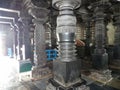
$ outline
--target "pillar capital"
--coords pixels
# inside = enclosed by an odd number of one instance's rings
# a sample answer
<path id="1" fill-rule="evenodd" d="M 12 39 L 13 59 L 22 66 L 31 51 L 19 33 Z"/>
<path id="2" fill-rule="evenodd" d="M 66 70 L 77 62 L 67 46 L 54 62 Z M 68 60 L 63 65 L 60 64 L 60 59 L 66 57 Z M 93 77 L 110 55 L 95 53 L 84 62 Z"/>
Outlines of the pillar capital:
<path id="1" fill-rule="evenodd" d="M 47 21 L 47 17 L 46 19 L 42 19 L 38 18 L 40 19 L 33 19 L 32 21 L 35 25 L 39 24 L 43 24 Z"/>
<path id="2" fill-rule="evenodd" d="M 55 9 L 59 9 L 60 10 L 66 8 L 72 9 L 76 9 L 76 8 L 80 7 L 81 3 L 81 0 L 53 0 L 52 4 Z"/>
<path id="3" fill-rule="evenodd" d="M 47 16 L 49 12 L 50 11 L 45 8 L 39 7 L 31 7 L 29 10 L 29 14 L 35 19 L 46 19 Z"/>
<path id="4" fill-rule="evenodd" d="M 22 8 L 20 15 L 20 18 L 19 19 L 25 26 L 28 25 L 32 18 L 28 13 L 27 10 L 23 10 Z"/>
<path id="5" fill-rule="evenodd" d="M 54 8 L 58 9 L 59 11 L 59 16 L 57 18 L 57 29 L 56 27 L 57 33 L 71 33 L 69 32 L 74 33 L 75 33 L 76 29 L 76 23 L 77 21 L 75 16 L 74 15 L 73 9 L 74 9 L 78 8 L 81 4 L 81 0 L 53 0 L 52 4 Z"/>
<path id="6" fill-rule="evenodd" d="M 49 3 L 51 2 L 48 0 L 23 0 L 23 4 L 26 9 L 28 9 L 35 6 L 36 7 L 40 7 L 47 8 L 51 5 Z"/>

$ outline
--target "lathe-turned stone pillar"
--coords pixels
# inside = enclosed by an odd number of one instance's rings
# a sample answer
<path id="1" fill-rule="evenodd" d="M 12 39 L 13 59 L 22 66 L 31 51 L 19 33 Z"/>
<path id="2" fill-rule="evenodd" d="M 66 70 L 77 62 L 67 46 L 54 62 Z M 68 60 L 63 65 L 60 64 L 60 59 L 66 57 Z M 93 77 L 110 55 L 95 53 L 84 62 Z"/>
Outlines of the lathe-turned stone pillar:
<path id="1" fill-rule="evenodd" d="M 105 25 L 104 21 L 105 19 L 105 15 L 104 11 L 106 4 L 101 2 L 102 3 L 96 3 L 95 10 L 94 8 L 94 13 L 95 17 L 94 15 L 95 19 L 95 47 L 96 47 L 94 51 L 93 58 L 93 64 L 94 68 L 99 69 L 107 69 L 108 67 L 108 54 L 106 53 L 106 49 L 104 48 L 105 42 Z"/>
<path id="2" fill-rule="evenodd" d="M 34 39 L 34 61 L 35 67 L 33 69 L 33 73 L 32 71 L 33 75 L 33 78 L 41 78 L 41 77 L 49 74 L 50 72 L 50 71 L 46 65 L 47 58 L 45 50 L 46 50 L 45 37 L 45 29 L 43 24 L 46 22 L 48 13 L 48 10 L 44 8 L 36 7 L 36 8 L 34 7 L 30 9 L 29 8 L 29 12 L 34 18 L 33 23 L 35 24 Z"/>
<path id="3" fill-rule="evenodd" d="M 63 1 L 57 0 L 53 0 L 53 5 L 54 7 L 59 9 L 59 16 L 57 18 L 57 25 L 56 29 L 57 35 L 59 52 L 58 56 L 59 56 L 56 61 L 55 60 L 53 65 L 54 69 L 54 80 L 61 85 L 65 87 L 69 87 L 70 86 L 74 83 L 74 84 L 80 82 L 80 73 L 79 71 L 80 67 L 80 63 L 79 62 L 81 62 L 77 60 L 75 52 L 76 52 L 75 47 L 75 40 L 76 24 L 76 17 L 74 16 L 73 9 L 74 9 L 80 6 L 80 1 L 76 0 L 74 1 L 70 0 L 70 1 L 67 0 Z M 76 6 L 73 5 L 75 4 Z M 78 65 L 77 63 L 78 63 L 79 63 Z M 62 4 L 59 4 L 60 3 Z M 71 4 L 72 3 L 74 4 Z"/>
<path id="4" fill-rule="evenodd" d="M 75 43 L 75 34 L 77 27 L 76 28 L 76 23 L 77 21 L 73 10 L 79 7 L 81 3 L 81 1 L 79 0 L 53 0 L 52 5 L 53 3 L 53 7 L 59 10 L 59 14 L 57 18 L 57 25 L 56 29 L 58 42 L 58 56 L 57 60 L 54 60 L 53 63 L 53 70 L 54 76 L 52 80 L 51 78 L 51 82 L 50 84 L 47 88 L 47 90 L 84 90 L 82 89 L 87 90 L 89 89 L 85 86 L 82 88 L 80 84 L 82 81 L 80 77 L 81 73 L 80 72 L 80 60 L 77 60 L 76 56 Z M 78 86 L 74 86 L 77 84 L 78 84 Z"/>
<path id="5" fill-rule="evenodd" d="M 114 17 L 115 21 L 114 24 L 116 27 L 115 34 L 114 47 L 114 59 L 118 61 L 120 61 L 120 6 L 119 8 L 120 4 L 120 3 L 116 4 L 114 6 Z"/>
<path id="6" fill-rule="evenodd" d="M 95 79 L 96 80 L 97 80 L 101 82 L 105 82 L 104 83 L 108 82 L 112 79 L 111 72 L 108 68 L 108 54 L 106 53 L 105 44 L 105 38 L 106 40 L 105 34 L 106 32 L 105 19 L 106 14 L 104 12 L 110 5 L 109 1 L 107 0 L 101 0 L 97 2 L 96 1 L 93 5 L 93 8 L 95 8 L 94 11 L 95 28 L 95 48 L 94 53 L 92 57 L 93 63 L 94 71 L 91 72 L 91 76 L 90 77 Z M 96 78 L 95 76 L 96 74 Z"/>

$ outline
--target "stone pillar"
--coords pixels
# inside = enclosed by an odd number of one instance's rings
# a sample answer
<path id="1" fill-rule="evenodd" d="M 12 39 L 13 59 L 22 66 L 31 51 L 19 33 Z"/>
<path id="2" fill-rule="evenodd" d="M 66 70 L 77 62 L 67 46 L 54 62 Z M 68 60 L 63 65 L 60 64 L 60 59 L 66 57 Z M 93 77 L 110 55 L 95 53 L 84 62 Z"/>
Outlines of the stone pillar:
<path id="1" fill-rule="evenodd" d="M 17 59 L 16 58 L 16 46 L 15 41 L 16 43 L 15 39 L 16 37 L 15 36 L 15 32 L 14 28 L 12 28 L 13 32 L 13 58 Z"/>
<path id="2" fill-rule="evenodd" d="M 22 25 L 20 25 L 19 28 L 19 45 L 20 51 L 19 49 L 20 56 L 20 60 L 23 60 L 23 54 L 22 50 L 23 42 L 23 34 Z"/>
<path id="3" fill-rule="evenodd" d="M 23 31 L 23 42 L 22 47 L 23 57 L 24 61 L 26 59 L 31 59 L 31 49 L 30 36 L 30 30 L 29 19 L 31 18 L 27 17 L 21 17 L 23 24 L 23 29 L 22 27 Z"/>
<path id="4" fill-rule="evenodd" d="M 23 40 L 24 36 L 24 32 L 22 22 L 19 21 L 17 24 L 18 28 L 18 37 L 17 35 L 18 39 L 18 41 L 19 47 L 18 45 L 19 49 L 19 53 L 18 51 L 19 55 L 19 60 L 23 60 L 23 54 L 22 49 L 24 38 Z"/>
<path id="5" fill-rule="evenodd" d="M 56 21 L 58 13 L 58 11 L 55 11 L 52 7 L 50 14 L 50 18 L 51 32 L 51 45 L 53 49 L 57 47 L 56 40 L 57 40 L 56 35 Z"/>
<path id="6" fill-rule="evenodd" d="M 34 63 L 35 65 L 32 72 L 33 78 L 38 79 L 42 77 L 43 76 L 45 76 L 49 74 L 50 72 L 48 68 L 47 66 L 46 68 L 46 63 L 47 59 L 45 49 L 46 51 L 45 40 L 45 29 L 43 24 L 46 22 L 48 13 L 48 10 L 44 8 L 32 7 L 34 8 L 29 9 L 29 13 L 34 17 L 33 23 L 35 24 L 34 39 Z"/>
<path id="7" fill-rule="evenodd" d="M 15 27 L 16 32 L 16 36 L 17 46 L 16 45 L 17 53 L 17 60 L 20 60 L 20 46 L 19 37 L 20 33 L 18 27 Z"/>
<path id="8" fill-rule="evenodd" d="M 35 47 L 35 49 L 34 47 L 36 55 L 35 61 L 35 65 L 38 66 L 44 66 L 46 63 L 46 57 L 45 48 L 46 50 L 45 41 L 45 29 L 43 25 L 44 22 L 41 20 L 37 20 L 33 19 L 35 20 L 33 21 L 35 25 L 35 30 L 34 35 L 35 39 L 34 37 Z"/>
<path id="9" fill-rule="evenodd" d="M 100 1 L 102 2 L 96 3 L 95 2 L 94 9 L 95 7 L 94 12 L 94 16 L 95 20 L 94 18 L 95 22 L 95 48 L 93 56 L 92 60 L 93 58 L 93 67 L 97 69 L 104 70 L 104 69 L 108 69 L 108 54 L 106 53 L 106 49 L 104 48 L 105 42 L 105 30 L 106 32 L 105 28 L 106 30 L 104 21 L 105 19 L 105 12 L 104 14 L 105 7 L 109 4 L 107 4 L 103 2 L 102 1 L 102 0 Z"/>
<path id="10" fill-rule="evenodd" d="M 57 36 L 59 48 L 59 53 L 58 57 L 59 56 L 57 60 L 53 62 L 55 63 L 53 64 L 54 70 L 54 80 L 61 85 L 65 87 L 69 87 L 70 86 L 74 83 L 75 84 L 79 82 L 80 82 L 80 76 L 79 78 L 80 74 L 79 69 L 80 69 L 80 65 L 79 61 L 76 59 L 75 48 L 75 40 L 76 24 L 76 17 L 74 16 L 73 9 L 78 7 L 79 7 L 80 2 L 77 0 L 74 1 L 76 2 L 68 1 L 64 2 L 64 1 L 57 0 L 53 0 L 53 6 L 59 9 L 60 10 L 59 12 L 59 16 L 57 18 L 57 29 L 56 27 L 57 32 Z M 69 3 L 72 3 L 70 2 L 74 3 L 73 5 Z M 66 6 L 67 3 L 70 6 Z M 61 3 L 60 7 L 59 4 L 59 3 Z M 77 6 L 77 7 L 74 6 L 74 4 Z M 77 64 L 78 62 L 79 64 Z M 72 76 L 72 80 L 71 78 Z"/>
<path id="11" fill-rule="evenodd" d="M 115 21 L 114 24 L 116 27 L 115 34 L 114 47 L 114 59 L 118 61 L 120 61 L 120 6 L 119 8 L 120 4 L 120 3 L 116 4 L 114 6 L 114 17 Z"/>
<path id="12" fill-rule="evenodd" d="M 14 32 L 12 33 L 14 33 L 13 36 L 13 56 L 16 60 L 17 58 L 17 47 L 16 49 L 17 43 L 17 39 L 16 41 L 17 37 L 17 33 L 15 29 L 16 28 L 12 28 Z"/>
<path id="13" fill-rule="evenodd" d="M 53 0 L 52 4 L 54 8 L 58 9 L 59 11 L 59 16 L 57 18 L 57 25 L 56 29 L 58 42 L 58 56 L 57 60 L 54 60 L 53 63 L 53 68 L 54 76 L 52 80 L 51 78 L 51 86 L 50 84 L 47 88 L 47 90 L 79 90 L 88 90 L 88 89 L 85 85 L 84 88 L 82 88 L 80 87 L 80 83 L 82 83 L 81 79 L 80 78 L 81 73 L 80 72 L 80 60 L 77 60 L 76 56 L 75 43 L 75 34 L 77 27 L 76 28 L 76 23 L 77 21 L 75 16 L 73 10 L 79 7 L 81 3 L 81 1 L 79 0 Z M 77 87 L 74 85 L 78 84 L 79 82 L 79 84 Z"/>
<path id="14" fill-rule="evenodd" d="M 111 72 L 108 68 L 108 53 L 106 53 L 105 44 L 105 38 L 106 40 L 105 34 L 106 32 L 105 19 L 106 14 L 103 12 L 110 6 L 110 2 L 109 4 L 108 0 L 101 0 L 97 2 L 96 2 L 93 4 L 94 12 L 95 28 L 95 48 L 94 53 L 92 57 L 93 63 L 94 71 L 91 71 L 91 73 L 90 77 L 97 81 L 106 83 L 110 81 L 111 80 L 112 80 Z M 96 74 L 96 78 L 95 76 Z"/>

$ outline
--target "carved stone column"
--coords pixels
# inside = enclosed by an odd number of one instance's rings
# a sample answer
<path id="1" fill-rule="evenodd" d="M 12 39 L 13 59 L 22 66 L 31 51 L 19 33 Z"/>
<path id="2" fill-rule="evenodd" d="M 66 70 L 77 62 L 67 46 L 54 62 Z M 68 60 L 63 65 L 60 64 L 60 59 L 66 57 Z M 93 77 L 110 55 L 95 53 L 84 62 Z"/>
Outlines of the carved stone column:
<path id="1" fill-rule="evenodd" d="M 20 25 L 19 28 L 19 41 L 20 53 L 19 51 L 20 55 L 20 60 L 23 60 L 23 54 L 22 50 L 23 40 L 23 32 L 22 25 Z"/>
<path id="2" fill-rule="evenodd" d="M 45 42 L 45 29 L 43 24 L 44 24 L 47 19 L 48 11 L 47 9 L 38 7 L 34 7 L 29 9 L 29 13 L 34 17 L 33 23 L 35 24 L 34 39 L 34 61 L 35 67 L 33 69 L 33 73 L 32 71 L 33 75 L 33 78 L 41 78 L 41 77 L 49 74 L 50 72 L 48 68 L 48 67 L 45 66 L 46 64 L 47 59 L 45 49 L 46 49 Z"/>
<path id="3" fill-rule="evenodd" d="M 82 88 L 80 84 L 82 81 L 80 77 L 81 73 L 80 72 L 80 60 L 77 60 L 76 56 L 75 43 L 75 33 L 77 28 L 76 27 L 76 23 L 77 21 L 75 16 L 73 10 L 79 7 L 81 3 L 81 1 L 79 0 L 53 0 L 53 7 L 59 10 L 59 16 L 57 18 L 57 25 L 56 29 L 58 42 L 58 56 L 57 60 L 54 60 L 53 63 L 53 69 L 54 75 L 53 79 L 50 80 L 51 82 L 47 88 L 47 90 L 84 90 L 88 90 L 90 89 L 85 86 Z M 77 84 L 78 84 L 78 86 L 74 86 Z"/>
<path id="4" fill-rule="evenodd" d="M 106 49 L 104 48 L 105 42 L 105 25 L 104 21 L 105 19 L 105 15 L 104 11 L 105 9 L 108 4 L 107 4 L 103 2 L 102 1 L 102 0 L 100 1 L 102 2 L 96 2 L 94 5 L 95 10 L 94 8 L 95 25 L 95 47 L 96 47 L 94 51 L 93 58 L 93 64 L 94 68 L 102 70 L 103 68 L 103 70 L 108 68 L 108 54 L 106 53 Z"/>
<path id="5" fill-rule="evenodd" d="M 17 30 L 16 32 L 15 27 L 12 28 L 14 32 L 12 33 L 14 33 L 13 36 L 13 56 L 16 60 L 17 58 L 17 47 L 16 49 L 17 43 Z"/>
<path id="6" fill-rule="evenodd" d="M 106 32 L 105 19 L 106 14 L 104 13 L 106 9 L 110 6 L 110 4 L 108 0 L 99 0 L 101 1 L 96 2 L 93 4 L 94 12 L 95 28 L 95 48 L 93 56 L 93 66 L 95 70 L 91 72 L 91 76 L 90 77 L 101 82 L 105 82 L 104 83 L 108 82 L 112 79 L 111 72 L 108 68 L 108 54 L 106 53 L 105 44 L 105 38 L 106 40 L 105 34 Z"/>
<path id="7" fill-rule="evenodd" d="M 115 43 L 114 50 L 114 59 L 118 61 L 120 61 L 120 6 L 119 8 L 120 4 L 120 3 L 116 4 L 114 6 L 114 17 L 115 21 L 114 24 L 116 27 L 115 34 L 115 38 L 114 45 Z"/>
<path id="8" fill-rule="evenodd" d="M 50 17 L 51 31 L 51 42 L 52 46 L 51 44 L 52 48 L 56 48 L 57 44 L 56 43 L 57 40 L 56 35 L 56 18 L 57 20 L 58 11 L 56 11 L 52 8 L 50 13 Z"/>
<path id="9" fill-rule="evenodd" d="M 19 28 L 17 27 L 15 27 L 16 32 L 16 36 L 17 40 L 16 38 L 17 42 L 17 47 L 16 45 L 17 53 L 17 60 L 20 60 L 20 47 L 19 43 L 20 45 L 19 39 L 20 31 L 19 33 Z"/>
<path id="10" fill-rule="evenodd" d="M 19 33 L 19 50 L 20 60 L 23 60 L 24 52 L 23 54 L 23 49 L 24 37 L 24 33 L 23 26 L 21 21 L 19 21 L 18 24 L 17 23 L 19 30 L 18 28 L 19 32 L 18 35 Z"/>
<path id="11" fill-rule="evenodd" d="M 36 55 L 35 64 L 37 66 L 44 66 L 46 63 L 46 59 L 45 48 L 46 50 L 45 41 L 45 30 L 43 24 L 44 22 L 40 20 L 35 20 L 34 18 L 34 21 L 33 21 L 35 25 L 35 31 L 34 35 L 35 39 L 34 37 L 35 45 L 35 51 Z"/>
<path id="12" fill-rule="evenodd" d="M 23 31 L 23 33 L 22 33 L 23 35 L 22 40 L 23 38 L 22 45 L 22 49 L 23 57 L 24 61 L 26 59 L 31 59 L 31 49 L 30 36 L 30 24 L 29 26 L 30 19 L 29 15 L 27 14 L 29 16 L 24 15 L 21 16 L 21 19 L 23 23 L 23 27 L 22 25 L 23 29 L 22 27 Z"/>

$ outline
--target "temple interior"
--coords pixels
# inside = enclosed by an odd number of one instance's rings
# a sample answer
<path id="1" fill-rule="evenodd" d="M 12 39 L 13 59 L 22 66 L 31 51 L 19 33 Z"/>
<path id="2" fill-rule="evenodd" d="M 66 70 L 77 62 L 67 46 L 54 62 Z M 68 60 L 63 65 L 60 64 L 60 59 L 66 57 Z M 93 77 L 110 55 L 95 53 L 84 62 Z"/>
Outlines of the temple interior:
<path id="1" fill-rule="evenodd" d="M 0 0 L 0 90 L 120 90 L 120 0 Z"/>

